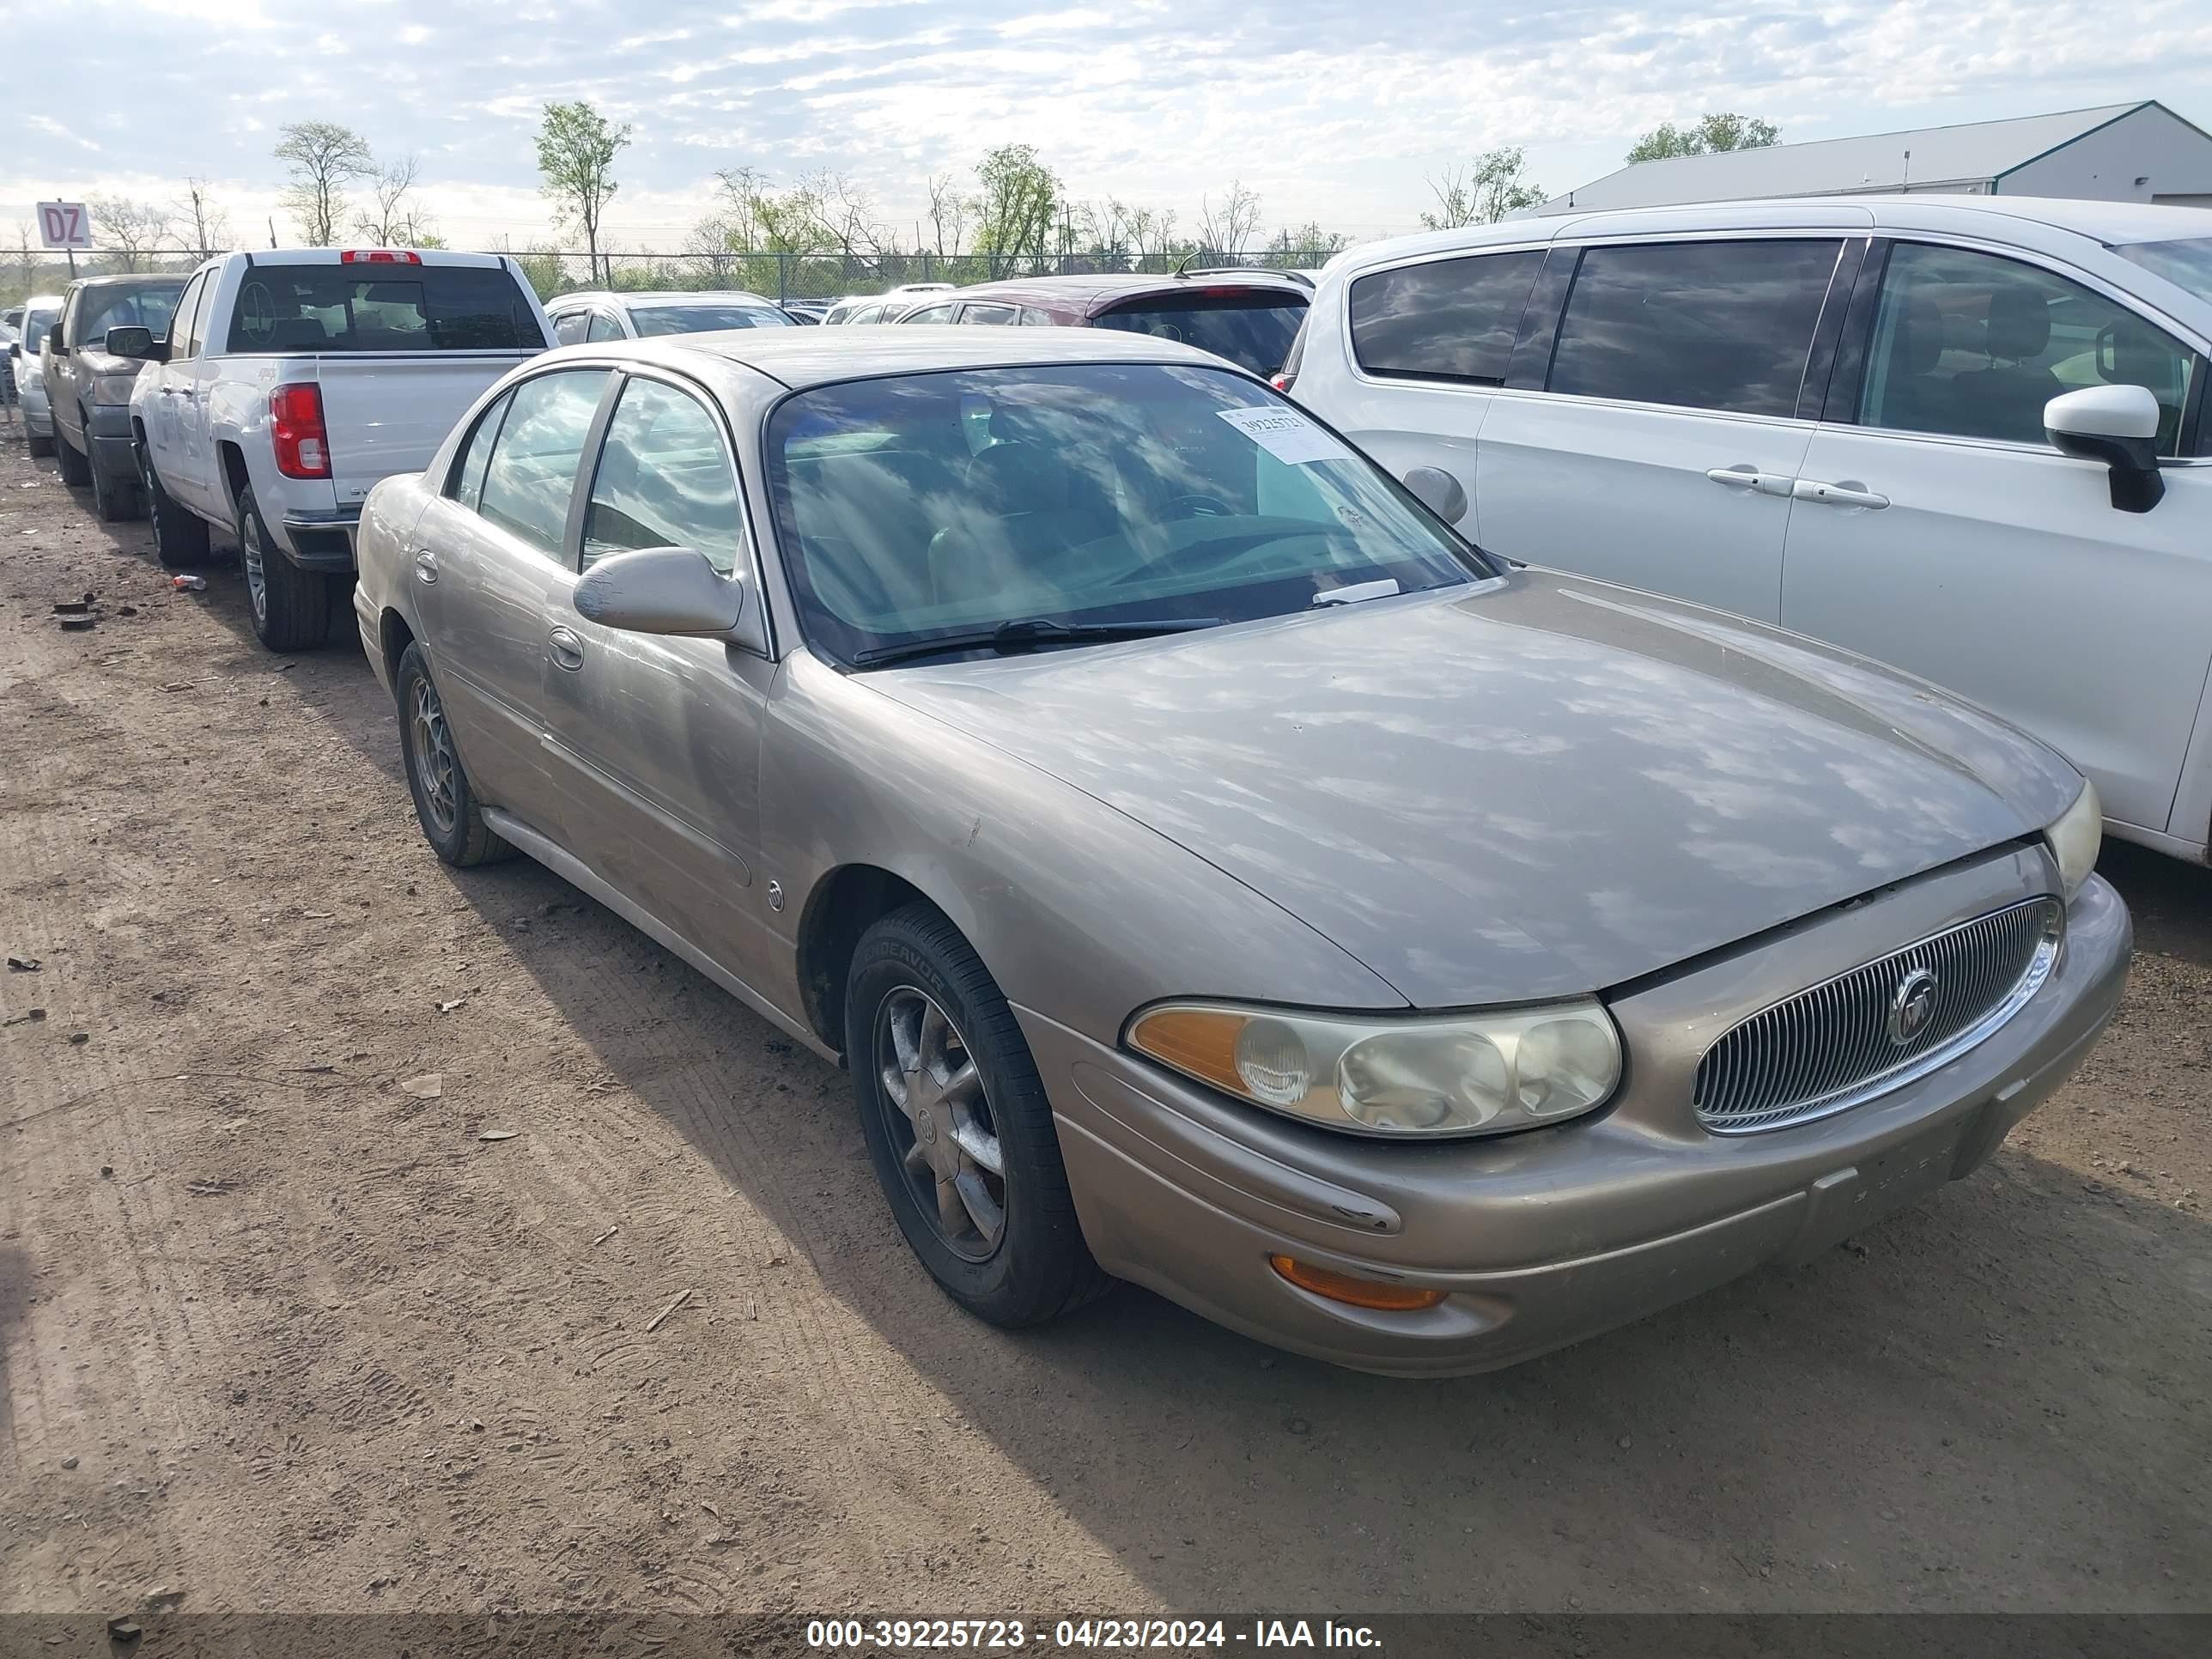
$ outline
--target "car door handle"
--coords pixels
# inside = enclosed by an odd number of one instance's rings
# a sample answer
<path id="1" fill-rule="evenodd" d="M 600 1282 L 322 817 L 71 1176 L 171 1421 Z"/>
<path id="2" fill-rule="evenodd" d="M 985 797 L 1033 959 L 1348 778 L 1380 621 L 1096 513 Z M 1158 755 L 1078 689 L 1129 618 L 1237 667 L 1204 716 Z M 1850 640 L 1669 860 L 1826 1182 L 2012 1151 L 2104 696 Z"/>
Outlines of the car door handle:
<path id="1" fill-rule="evenodd" d="M 1705 475 L 1711 481 L 1727 487 L 1783 496 L 1790 495 L 1793 480 L 1786 477 L 1763 473 L 1745 463 L 1729 467 L 1709 469 Z"/>
<path id="2" fill-rule="evenodd" d="M 164 397 L 172 397 L 179 395 L 180 389 L 173 386 L 164 386 L 159 388 L 159 394 Z"/>
<path id="3" fill-rule="evenodd" d="M 555 628 L 549 636 L 549 650 L 554 662 L 566 671 L 579 672 L 584 665 L 585 653 L 581 639 L 572 630 L 563 626 Z"/>
<path id="4" fill-rule="evenodd" d="M 1795 482 L 1791 493 L 1796 500 L 1843 506 L 1876 509 L 1886 507 L 1889 503 L 1887 496 L 1866 489 L 1858 481 L 1849 480 L 1832 483 L 1801 478 Z"/>
<path id="5" fill-rule="evenodd" d="M 434 583 L 438 579 L 439 565 L 434 553 L 427 547 L 414 550 L 413 561 L 417 580 L 426 584 Z"/>

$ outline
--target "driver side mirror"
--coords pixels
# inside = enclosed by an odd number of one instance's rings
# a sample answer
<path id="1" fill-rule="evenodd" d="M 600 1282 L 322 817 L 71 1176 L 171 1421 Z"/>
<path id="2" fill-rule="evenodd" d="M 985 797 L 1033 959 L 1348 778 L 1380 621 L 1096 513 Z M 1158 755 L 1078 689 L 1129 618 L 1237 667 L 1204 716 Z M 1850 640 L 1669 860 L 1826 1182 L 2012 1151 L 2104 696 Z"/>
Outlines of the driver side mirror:
<path id="1" fill-rule="evenodd" d="M 21 360 L 24 355 L 21 340 L 9 343 L 9 354 L 11 360 Z"/>
<path id="2" fill-rule="evenodd" d="M 573 602 L 580 615 L 605 626 L 646 634 L 721 638 L 765 653 L 767 640 L 757 603 L 743 575 L 723 576 L 699 553 L 689 548 L 669 546 L 616 554 L 600 559 L 580 576 L 573 592 Z"/>
<path id="3" fill-rule="evenodd" d="M 2162 413 L 2154 394 L 2141 386 L 2119 385 L 2084 388 L 2049 400 L 2043 414 L 2050 442 L 2063 454 L 2104 462 L 2109 468 L 2111 504 L 2115 509 L 2138 514 L 2149 511 L 2162 500 L 2165 488 L 2157 455 L 2157 434 Z"/>
<path id="4" fill-rule="evenodd" d="M 1407 471 L 1402 481 L 1407 489 L 1447 524 L 1455 525 L 1467 513 L 1468 502 L 1465 489 L 1455 477 L 1443 469 L 1431 466 L 1419 466 Z"/>

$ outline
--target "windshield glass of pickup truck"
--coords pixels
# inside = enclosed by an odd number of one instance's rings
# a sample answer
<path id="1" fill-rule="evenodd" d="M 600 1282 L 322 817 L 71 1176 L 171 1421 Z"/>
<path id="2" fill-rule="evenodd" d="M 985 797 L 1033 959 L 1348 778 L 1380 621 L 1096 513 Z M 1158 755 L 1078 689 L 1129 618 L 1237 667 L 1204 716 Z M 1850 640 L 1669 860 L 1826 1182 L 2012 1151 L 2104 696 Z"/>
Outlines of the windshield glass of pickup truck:
<path id="1" fill-rule="evenodd" d="M 158 338 L 167 335 L 171 318 L 185 283 L 181 278 L 171 283 L 88 287 L 76 336 L 81 342 L 95 346 L 101 343 L 108 329 L 126 326 L 145 326 Z"/>
<path id="2" fill-rule="evenodd" d="M 380 266 L 373 272 L 349 266 L 256 264 L 244 272 L 226 349 L 235 353 L 300 351 L 328 353 L 539 349 L 547 343 L 515 276 L 504 269 L 451 266 Z"/>

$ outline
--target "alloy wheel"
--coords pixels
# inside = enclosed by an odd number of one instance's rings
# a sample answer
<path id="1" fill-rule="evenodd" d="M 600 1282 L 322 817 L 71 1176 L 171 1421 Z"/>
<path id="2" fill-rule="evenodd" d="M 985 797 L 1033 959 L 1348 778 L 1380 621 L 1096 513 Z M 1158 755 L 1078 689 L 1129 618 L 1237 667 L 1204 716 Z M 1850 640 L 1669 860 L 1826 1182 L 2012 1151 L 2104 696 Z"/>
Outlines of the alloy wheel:
<path id="1" fill-rule="evenodd" d="M 433 829 L 441 836 L 452 834 L 458 819 L 458 769 L 441 702 L 427 676 L 415 679 L 409 726 L 410 740 L 424 810 L 431 818 Z"/>
<path id="2" fill-rule="evenodd" d="M 242 516 L 240 536 L 241 563 L 252 612 L 257 623 L 266 624 L 268 604 L 265 560 L 258 518 L 250 511 Z"/>
<path id="3" fill-rule="evenodd" d="M 1006 1197 L 1004 1155 L 980 1071 L 964 1038 L 938 1002 L 920 988 L 904 984 L 889 992 L 878 1006 L 875 1024 L 878 1102 L 899 1166 L 921 1212 L 946 1246 L 968 1261 L 983 1261 L 994 1254 L 1005 1233 Z"/>

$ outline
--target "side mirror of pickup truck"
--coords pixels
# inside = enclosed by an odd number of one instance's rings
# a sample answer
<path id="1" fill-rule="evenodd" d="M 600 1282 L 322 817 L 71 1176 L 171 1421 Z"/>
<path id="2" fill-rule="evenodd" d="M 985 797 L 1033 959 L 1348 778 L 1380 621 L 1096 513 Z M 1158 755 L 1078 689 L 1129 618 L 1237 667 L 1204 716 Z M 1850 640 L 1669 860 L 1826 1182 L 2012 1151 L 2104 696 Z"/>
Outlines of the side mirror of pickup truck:
<path id="1" fill-rule="evenodd" d="M 141 360 L 157 360 L 166 356 L 166 342 L 157 343 L 148 327 L 142 325 L 123 325 L 110 328 L 104 336 L 103 349 L 109 356 Z"/>
<path id="2" fill-rule="evenodd" d="M 758 601 L 742 576 L 723 576 L 697 551 L 685 547 L 666 546 L 611 555 L 599 559 L 577 580 L 572 600 L 580 615 L 606 626 L 640 633 L 723 638 L 762 652 L 768 647 Z"/>
<path id="3" fill-rule="evenodd" d="M 2111 505 L 2116 509 L 2137 514 L 2149 512 L 2163 499 L 2165 487 L 2158 460 L 2157 435 L 2162 411 L 2152 392 L 2139 385 L 2114 385 L 2080 389 L 2048 400 L 2044 412 L 2046 434 L 2054 447 L 2066 455 L 2103 462 L 2109 467 Z"/>
<path id="4" fill-rule="evenodd" d="M 21 360 L 23 356 L 22 345 L 20 340 L 9 343 L 9 354 L 10 360 Z"/>

